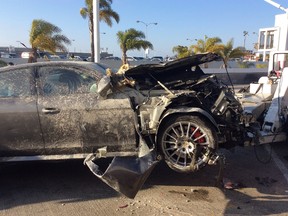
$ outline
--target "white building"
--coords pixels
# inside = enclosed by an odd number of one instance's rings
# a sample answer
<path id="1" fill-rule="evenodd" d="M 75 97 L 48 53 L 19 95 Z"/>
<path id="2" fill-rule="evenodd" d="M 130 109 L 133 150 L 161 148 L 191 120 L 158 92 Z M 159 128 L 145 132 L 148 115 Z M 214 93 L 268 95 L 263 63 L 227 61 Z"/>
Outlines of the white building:
<path id="1" fill-rule="evenodd" d="M 282 51 L 288 50 L 288 40 L 287 42 L 288 36 L 288 10 L 284 8 L 280 5 L 270 0 L 265 0 L 265 1 L 282 10 L 285 11 L 285 14 L 280 14 L 275 16 L 275 22 L 274 27 L 266 28 L 262 28 L 259 30 L 258 45 L 258 52 L 263 53 L 263 61 L 266 61 L 266 56 L 272 51 L 279 51 L 284 50 Z"/>

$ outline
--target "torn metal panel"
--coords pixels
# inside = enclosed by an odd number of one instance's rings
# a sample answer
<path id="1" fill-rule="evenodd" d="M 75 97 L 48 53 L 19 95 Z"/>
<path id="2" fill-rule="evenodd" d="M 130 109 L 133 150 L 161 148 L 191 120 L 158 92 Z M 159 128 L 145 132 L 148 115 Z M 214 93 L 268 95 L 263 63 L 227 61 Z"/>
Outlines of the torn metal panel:
<path id="1" fill-rule="evenodd" d="M 156 155 L 155 152 L 150 152 L 150 153 L 140 158 L 136 157 L 114 157 L 111 163 L 104 173 L 92 158 L 85 160 L 86 164 L 92 172 L 94 174 L 104 182 L 117 191 L 130 198 L 134 198 L 158 162 L 156 159 Z"/>
<path id="2" fill-rule="evenodd" d="M 143 134 L 152 133 L 156 134 L 155 133 L 159 125 L 159 120 L 166 108 L 171 102 L 171 101 L 168 97 L 162 96 L 160 97 L 152 97 L 139 107 L 139 116 L 142 128 L 141 128 Z"/>

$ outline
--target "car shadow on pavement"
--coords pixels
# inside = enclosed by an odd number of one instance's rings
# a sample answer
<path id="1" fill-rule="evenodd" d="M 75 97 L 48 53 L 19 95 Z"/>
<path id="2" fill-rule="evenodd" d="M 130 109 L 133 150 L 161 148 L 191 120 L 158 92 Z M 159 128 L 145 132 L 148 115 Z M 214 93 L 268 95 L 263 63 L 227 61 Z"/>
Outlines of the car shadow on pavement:
<path id="1" fill-rule="evenodd" d="M 67 203 L 80 202 L 91 200 L 103 199 L 120 196 L 118 193 L 104 183 L 91 173 L 81 160 L 74 160 L 76 161 L 54 162 L 31 162 L 7 164 L 1 165 L 0 172 L 0 210 L 9 209 L 18 206 L 26 205 L 44 202 L 52 201 L 60 203 L 64 205 Z"/>

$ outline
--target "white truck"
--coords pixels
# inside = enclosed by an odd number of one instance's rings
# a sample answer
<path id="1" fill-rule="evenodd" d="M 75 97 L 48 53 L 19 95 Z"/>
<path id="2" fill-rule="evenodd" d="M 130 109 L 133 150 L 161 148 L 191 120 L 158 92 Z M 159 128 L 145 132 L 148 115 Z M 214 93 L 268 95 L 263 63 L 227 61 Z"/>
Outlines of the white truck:
<path id="1" fill-rule="evenodd" d="M 287 125 L 288 103 L 288 61 L 287 63 L 288 55 L 288 15 L 288 9 L 271 0 L 265 0 L 266 2 L 279 9 L 285 12 L 285 14 L 279 14 L 275 16 L 275 26 L 271 28 L 264 28 L 259 30 L 258 47 L 258 51 L 263 53 L 263 59 L 266 59 L 266 55 L 269 51 L 269 59 L 268 72 L 267 76 L 260 78 L 257 83 L 251 83 L 250 85 L 249 92 L 241 93 L 236 93 L 236 95 L 241 101 L 243 109 L 243 114 L 251 114 L 251 119 L 247 120 L 247 126 L 252 124 L 254 120 L 254 128 L 249 135 L 251 137 L 250 144 L 260 144 L 284 141 L 287 139 L 286 129 Z"/>
<path id="2" fill-rule="evenodd" d="M 252 138 L 245 144 L 261 144 L 285 141 L 287 138 L 287 129 L 286 131 L 288 112 L 288 66 L 287 68 L 288 51 L 276 51 L 270 53 L 268 72 L 267 76 L 260 78 L 257 83 L 251 83 L 249 87 L 249 92 L 240 93 L 236 93 L 236 95 L 242 103 L 243 109 L 243 113 L 251 114 L 251 118 L 247 124 L 254 124 L 254 130 L 247 134 Z"/>

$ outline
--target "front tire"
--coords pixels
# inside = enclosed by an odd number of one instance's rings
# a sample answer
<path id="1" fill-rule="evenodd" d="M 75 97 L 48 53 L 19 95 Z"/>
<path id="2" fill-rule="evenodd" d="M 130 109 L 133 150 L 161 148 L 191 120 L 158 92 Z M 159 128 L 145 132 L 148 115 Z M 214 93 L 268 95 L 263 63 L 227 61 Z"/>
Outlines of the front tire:
<path id="1" fill-rule="evenodd" d="M 199 116 L 190 116 L 187 115 L 183 116 L 174 116 L 167 120 L 161 127 L 158 138 L 158 147 L 164 156 L 166 162 L 169 167 L 176 171 L 181 172 L 189 172 L 197 170 L 208 163 L 209 157 L 216 149 L 218 144 L 217 139 L 216 131 L 214 126 L 205 120 L 201 120 Z"/>

